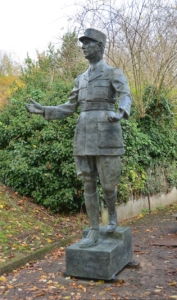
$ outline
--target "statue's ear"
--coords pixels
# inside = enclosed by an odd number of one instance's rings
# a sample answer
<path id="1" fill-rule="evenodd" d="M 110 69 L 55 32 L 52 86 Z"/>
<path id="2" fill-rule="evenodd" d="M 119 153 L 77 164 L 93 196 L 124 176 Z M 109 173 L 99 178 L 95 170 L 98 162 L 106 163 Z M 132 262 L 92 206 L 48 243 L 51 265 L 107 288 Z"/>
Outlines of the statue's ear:
<path id="1" fill-rule="evenodd" d="M 103 45 L 102 46 L 102 42 L 98 42 L 98 44 L 100 48 L 101 49 Z"/>

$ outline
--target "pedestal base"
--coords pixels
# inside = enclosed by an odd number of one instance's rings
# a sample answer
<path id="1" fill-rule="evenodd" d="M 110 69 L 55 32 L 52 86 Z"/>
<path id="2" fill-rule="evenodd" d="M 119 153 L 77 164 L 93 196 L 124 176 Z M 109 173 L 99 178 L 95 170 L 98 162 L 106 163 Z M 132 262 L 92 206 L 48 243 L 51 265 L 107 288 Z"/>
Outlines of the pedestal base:
<path id="1" fill-rule="evenodd" d="M 100 226 L 99 238 L 99 242 L 95 246 L 84 248 L 79 248 L 80 241 L 66 248 L 66 272 L 67 276 L 82 277 L 86 278 L 99 279 L 110 280 L 129 263 L 132 259 L 132 238 L 131 229 L 127 227 L 118 227 L 114 233 L 106 233 L 106 227 Z M 83 239 L 88 234 L 89 229 L 83 230 Z"/>

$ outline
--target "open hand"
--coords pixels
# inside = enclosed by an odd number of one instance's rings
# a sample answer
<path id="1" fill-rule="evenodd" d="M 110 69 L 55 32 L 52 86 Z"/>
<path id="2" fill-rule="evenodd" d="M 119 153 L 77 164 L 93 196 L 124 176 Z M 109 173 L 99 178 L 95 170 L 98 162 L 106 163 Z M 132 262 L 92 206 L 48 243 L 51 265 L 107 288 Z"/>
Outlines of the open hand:
<path id="1" fill-rule="evenodd" d="M 27 110 L 31 113 L 38 114 L 44 114 L 44 107 L 37 102 L 32 99 L 29 100 L 34 104 L 31 104 L 25 103 L 25 106 Z"/>

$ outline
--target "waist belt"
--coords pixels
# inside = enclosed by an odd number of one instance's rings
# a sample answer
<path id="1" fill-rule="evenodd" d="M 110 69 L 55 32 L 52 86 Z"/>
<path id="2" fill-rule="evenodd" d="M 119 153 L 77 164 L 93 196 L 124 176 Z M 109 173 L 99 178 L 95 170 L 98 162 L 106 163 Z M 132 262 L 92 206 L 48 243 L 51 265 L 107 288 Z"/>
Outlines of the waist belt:
<path id="1" fill-rule="evenodd" d="M 93 102 L 87 102 L 81 103 L 81 110 L 82 112 L 86 111 L 95 110 L 103 110 L 114 111 L 114 105 L 113 103 L 101 102 L 95 102 L 91 101 Z"/>

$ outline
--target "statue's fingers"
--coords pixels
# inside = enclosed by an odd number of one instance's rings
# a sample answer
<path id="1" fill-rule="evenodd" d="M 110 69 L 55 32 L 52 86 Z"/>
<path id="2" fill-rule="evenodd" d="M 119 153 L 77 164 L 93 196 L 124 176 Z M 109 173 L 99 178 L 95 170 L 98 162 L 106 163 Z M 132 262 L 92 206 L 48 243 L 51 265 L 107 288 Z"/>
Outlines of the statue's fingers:
<path id="1" fill-rule="evenodd" d="M 37 105 L 38 103 L 32 99 L 29 100 L 32 102 L 32 103 Z"/>
<path id="2" fill-rule="evenodd" d="M 113 118 L 109 116 L 108 119 L 109 122 L 112 122 L 113 120 Z"/>
<path id="3" fill-rule="evenodd" d="M 30 108 L 30 104 L 26 103 L 25 102 L 25 107 L 29 109 Z"/>
<path id="4" fill-rule="evenodd" d="M 124 111 L 122 111 L 121 114 L 121 119 L 124 115 Z"/>
<path id="5" fill-rule="evenodd" d="M 30 104 L 25 104 L 25 106 L 28 112 L 32 113 L 31 106 Z"/>
<path id="6" fill-rule="evenodd" d="M 120 118 L 123 118 L 124 114 L 124 110 L 122 110 L 124 109 L 120 110 L 118 115 L 119 115 Z"/>
<path id="7" fill-rule="evenodd" d="M 41 109 L 42 108 L 41 104 L 37 102 L 32 99 L 30 99 L 30 100 L 37 109 Z"/>
<path id="8" fill-rule="evenodd" d="M 123 117 L 124 112 L 123 114 L 123 112 L 119 112 L 116 117 L 115 119 L 118 121 L 122 119 Z"/>

